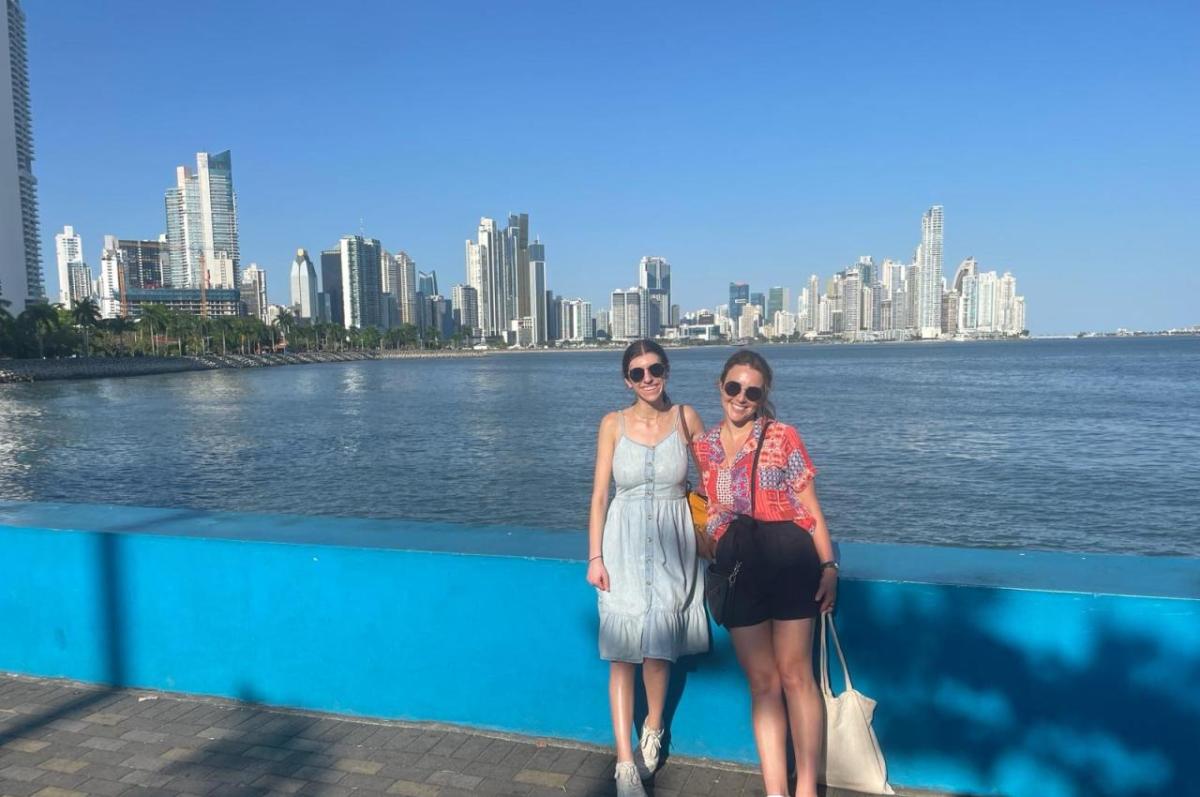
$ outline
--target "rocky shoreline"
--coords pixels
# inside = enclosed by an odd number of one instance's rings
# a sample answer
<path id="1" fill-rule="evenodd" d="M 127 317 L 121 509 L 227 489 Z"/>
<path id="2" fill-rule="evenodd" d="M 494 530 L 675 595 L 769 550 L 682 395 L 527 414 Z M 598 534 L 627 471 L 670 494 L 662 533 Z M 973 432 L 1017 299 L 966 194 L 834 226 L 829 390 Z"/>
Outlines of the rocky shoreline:
<path id="1" fill-rule="evenodd" d="M 379 359 L 419 359 L 450 356 L 482 356 L 476 352 L 420 351 L 399 351 L 395 352 L 315 352 L 245 355 L 238 354 L 159 357 L 101 357 L 48 360 L 0 360 L 0 384 L 9 383 L 138 376 L 219 369 L 237 369 L 325 363 L 350 362 Z"/>

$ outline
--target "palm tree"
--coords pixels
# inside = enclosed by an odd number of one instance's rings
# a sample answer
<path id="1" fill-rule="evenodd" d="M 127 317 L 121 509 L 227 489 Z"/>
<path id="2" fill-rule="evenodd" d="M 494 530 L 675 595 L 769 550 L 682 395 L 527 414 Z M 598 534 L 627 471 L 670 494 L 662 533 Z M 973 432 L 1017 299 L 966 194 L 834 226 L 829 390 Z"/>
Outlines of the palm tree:
<path id="1" fill-rule="evenodd" d="M 152 352 L 156 357 L 158 353 L 156 332 L 162 331 L 165 335 L 170 319 L 170 311 L 162 304 L 149 304 L 142 307 L 139 326 L 144 325 L 150 335 Z"/>
<path id="2" fill-rule="evenodd" d="M 72 321 L 83 330 L 84 340 L 84 356 L 90 356 L 90 330 L 99 325 L 101 318 L 100 308 L 92 298 L 85 298 L 76 302 L 71 311 Z"/>
<path id="3" fill-rule="evenodd" d="M 292 312 L 286 309 L 281 309 L 274 323 L 285 343 L 289 343 L 288 338 L 291 331 L 295 324 L 295 318 Z"/>
<path id="4" fill-rule="evenodd" d="M 11 348 L 15 349 L 16 341 L 16 336 L 15 321 L 8 309 L 11 304 L 11 302 L 0 297 L 0 355 L 2 355 Z"/>
<path id="5" fill-rule="evenodd" d="M 45 337 L 60 328 L 60 320 L 57 308 L 45 302 L 37 302 L 27 306 L 17 319 L 17 325 L 33 335 L 37 344 L 38 357 L 44 360 L 45 352 Z"/>
<path id="6" fill-rule="evenodd" d="M 124 316 L 119 316 L 114 318 L 101 321 L 99 325 L 117 338 L 118 353 L 123 356 L 125 353 L 125 333 L 135 330 L 137 328 L 132 320 Z"/>

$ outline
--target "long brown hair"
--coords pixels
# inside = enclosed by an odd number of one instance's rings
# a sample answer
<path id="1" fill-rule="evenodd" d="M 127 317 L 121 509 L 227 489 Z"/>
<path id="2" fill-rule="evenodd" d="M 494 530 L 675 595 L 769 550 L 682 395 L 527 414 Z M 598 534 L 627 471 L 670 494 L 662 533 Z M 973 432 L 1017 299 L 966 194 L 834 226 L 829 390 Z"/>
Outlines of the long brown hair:
<path id="1" fill-rule="evenodd" d="M 631 361 L 637 357 L 648 354 L 652 354 L 658 357 L 666 369 L 663 378 L 669 377 L 670 369 L 669 361 L 665 350 L 655 341 L 647 339 L 640 339 L 628 345 L 623 354 L 621 369 L 623 378 L 628 379 L 628 373 Z M 661 397 L 668 408 L 673 403 L 664 389 Z M 636 396 L 633 402 L 636 403 Z"/>
<path id="2" fill-rule="evenodd" d="M 769 400 L 773 377 L 772 369 L 762 355 L 750 349 L 741 349 L 729 357 L 724 364 L 718 383 L 722 388 L 730 370 L 738 365 L 748 367 L 760 373 L 763 378 L 763 395 L 755 416 L 771 419 L 775 419 L 775 412 L 773 404 Z"/>

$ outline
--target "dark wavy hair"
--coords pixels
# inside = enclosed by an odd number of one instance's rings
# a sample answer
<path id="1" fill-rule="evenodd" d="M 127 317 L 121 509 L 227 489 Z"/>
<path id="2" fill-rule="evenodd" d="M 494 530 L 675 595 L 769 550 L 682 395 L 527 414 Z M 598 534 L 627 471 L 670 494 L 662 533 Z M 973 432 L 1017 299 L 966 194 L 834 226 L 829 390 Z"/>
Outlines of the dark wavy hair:
<path id="1" fill-rule="evenodd" d="M 628 379 L 628 373 L 632 360 L 637 357 L 648 354 L 652 354 L 658 357 L 666 369 L 663 379 L 669 377 L 670 371 L 669 360 L 665 351 L 659 344 L 652 340 L 642 339 L 629 344 L 623 353 L 621 369 L 623 378 Z M 664 389 L 662 397 L 667 406 L 671 406 L 672 402 Z"/>
<path id="2" fill-rule="evenodd" d="M 741 349 L 729 357 L 724 364 L 718 383 L 722 388 L 730 370 L 738 365 L 748 367 L 760 373 L 763 378 L 763 397 L 756 412 L 756 416 L 772 419 L 776 418 L 774 406 L 770 401 L 770 392 L 773 381 L 773 373 L 771 368 L 764 357 L 755 351 L 748 349 Z"/>

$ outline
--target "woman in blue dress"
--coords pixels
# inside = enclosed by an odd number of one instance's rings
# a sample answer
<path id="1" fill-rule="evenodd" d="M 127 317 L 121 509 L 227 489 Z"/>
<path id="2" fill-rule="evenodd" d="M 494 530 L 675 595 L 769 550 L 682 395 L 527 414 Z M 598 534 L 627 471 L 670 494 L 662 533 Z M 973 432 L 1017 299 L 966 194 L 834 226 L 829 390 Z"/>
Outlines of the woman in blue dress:
<path id="1" fill-rule="evenodd" d="M 632 736 L 635 672 L 640 663 L 649 708 L 638 744 L 648 777 L 658 765 L 664 735 L 663 712 L 671 665 L 679 656 L 706 652 L 709 641 L 703 586 L 690 514 L 685 496 L 690 440 L 704 432 L 702 422 L 692 407 L 672 404 L 665 391 L 670 368 L 665 351 L 653 341 L 640 340 L 627 347 L 622 360 L 622 375 L 634 398 L 631 406 L 607 414 L 600 422 L 589 523 L 588 582 L 597 589 L 600 620 L 599 646 L 601 657 L 610 662 L 609 697 L 617 755 L 616 777 L 618 797 L 641 797 L 645 794 L 633 755 Z M 610 503 L 610 485 L 615 481 L 616 491 Z"/>

